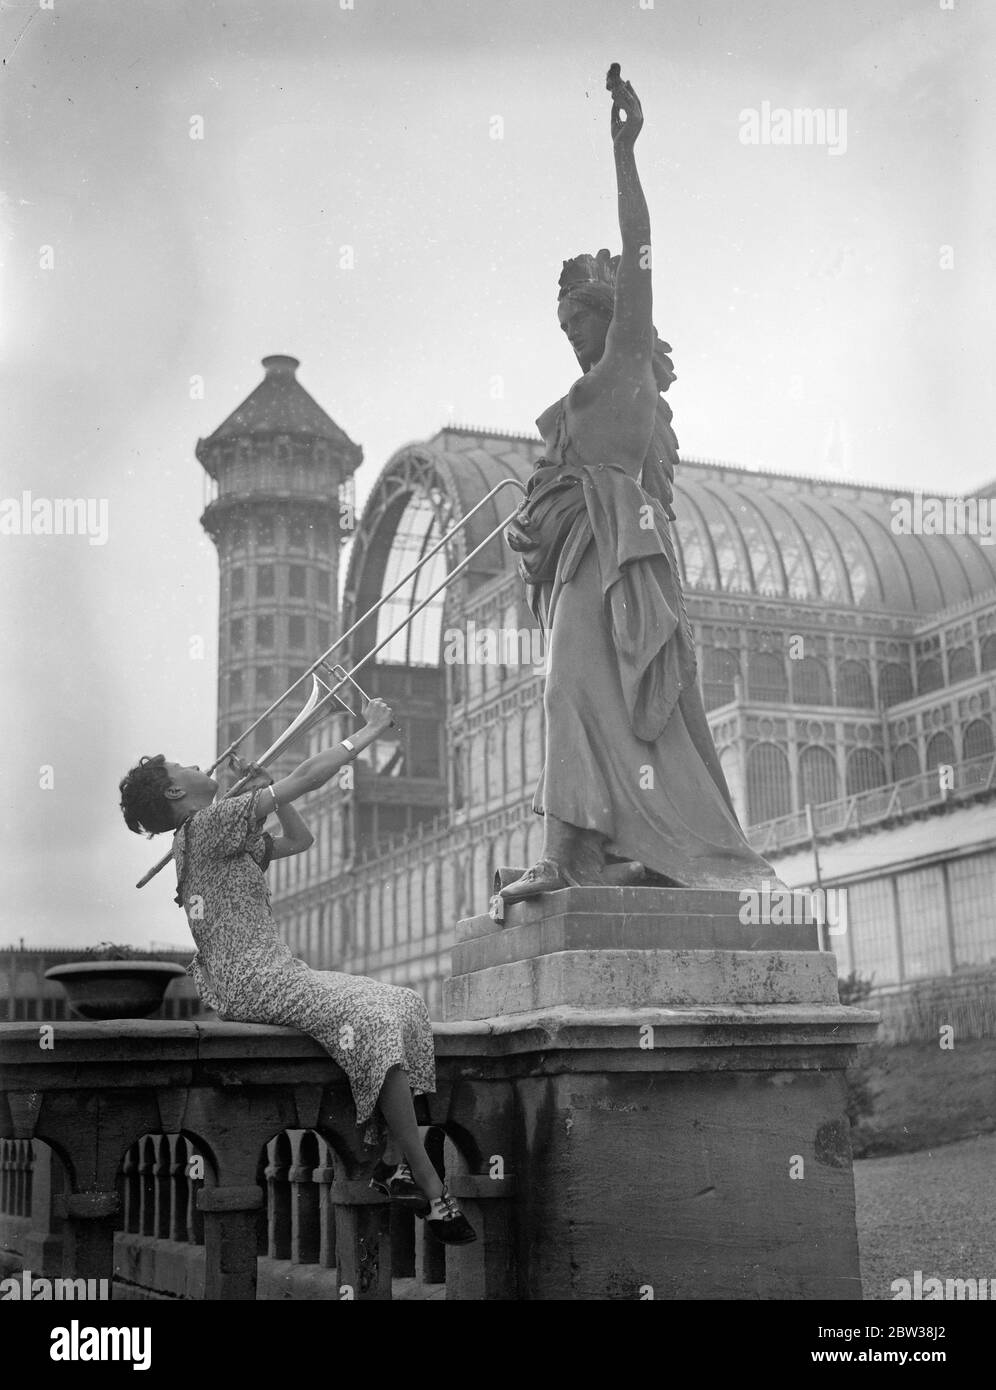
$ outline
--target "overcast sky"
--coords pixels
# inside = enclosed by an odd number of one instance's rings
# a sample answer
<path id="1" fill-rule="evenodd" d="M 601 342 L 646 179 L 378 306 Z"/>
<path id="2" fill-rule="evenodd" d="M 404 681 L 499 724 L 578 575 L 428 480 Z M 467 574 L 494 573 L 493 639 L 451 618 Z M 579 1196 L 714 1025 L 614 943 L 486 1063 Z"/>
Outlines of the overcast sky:
<path id="1" fill-rule="evenodd" d="M 117 809 L 117 780 L 142 752 L 210 761 L 216 699 L 217 558 L 199 525 L 203 477 L 192 450 L 261 380 L 260 357 L 281 351 L 301 358 L 300 381 L 365 451 L 360 497 L 394 449 L 452 420 L 522 432 L 572 381 L 575 363 L 556 325 L 556 281 L 564 257 L 618 243 L 604 72 L 616 59 L 643 99 L 647 122 L 637 148 L 655 231 L 655 322 L 673 346 L 678 380 L 669 395 L 685 454 L 808 474 L 834 464 L 856 479 L 961 492 L 992 479 L 993 129 L 993 35 L 984 0 L 810 0 L 656 0 L 354 0 L 253 0 L 54 0 L 54 9 L 4 0 L 0 6 L 3 124 L 3 445 L 0 495 L 107 499 L 108 538 L 0 536 L 4 881 L 0 942 L 83 944 L 100 939 L 190 944 L 169 871 L 139 895 L 132 883 L 169 843 L 130 836 Z M 846 146 L 743 144 L 741 112 L 764 106 L 845 112 Z M 188 655 L 195 635 L 207 640 L 202 661 Z M 205 380 L 204 399 L 189 398 L 193 375 Z"/>

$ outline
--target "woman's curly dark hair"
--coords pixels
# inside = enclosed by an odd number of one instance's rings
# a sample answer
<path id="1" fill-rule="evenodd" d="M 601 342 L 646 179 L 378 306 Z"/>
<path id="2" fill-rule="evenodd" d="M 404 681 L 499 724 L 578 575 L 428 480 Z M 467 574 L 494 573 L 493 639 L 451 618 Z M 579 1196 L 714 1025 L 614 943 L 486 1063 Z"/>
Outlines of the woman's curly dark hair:
<path id="1" fill-rule="evenodd" d="M 164 793 L 172 783 L 165 765 L 165 756 L 160 754 L 153 756 L 143 756 L 137 765 L 130 770 L 118 785 L 121 795 L 120 806 L 129 829 L 135 833 L 147 833 L 148 837 L 176 829 L 172 808 Z"/>

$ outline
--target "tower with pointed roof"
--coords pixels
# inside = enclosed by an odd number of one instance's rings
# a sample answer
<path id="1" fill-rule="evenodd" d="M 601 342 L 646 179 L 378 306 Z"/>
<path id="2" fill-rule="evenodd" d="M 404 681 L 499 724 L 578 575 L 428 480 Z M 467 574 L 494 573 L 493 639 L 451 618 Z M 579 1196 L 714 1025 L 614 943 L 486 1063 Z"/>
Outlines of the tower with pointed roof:
<path id="1" fill-rule="evenodd" d="M 347 535 L 342 528 L 342 493 L 362 459 L 362 451 L 322 409 L 297 380 L 298 360 L 284 354 L 262 358 L 265 377 L 243 402 L 207 439 L 198 439 L 195 454 L 211 480 L 212 497 L 200 520 L 218 550 L 220 576 L 217 735 L 219 751 L 247 726 L 333 641 L 339 629 L 338 574 L 340 547 Z M 240 750 L 247 756 L 258 757 L 289 720 L 269 719 Z"/>

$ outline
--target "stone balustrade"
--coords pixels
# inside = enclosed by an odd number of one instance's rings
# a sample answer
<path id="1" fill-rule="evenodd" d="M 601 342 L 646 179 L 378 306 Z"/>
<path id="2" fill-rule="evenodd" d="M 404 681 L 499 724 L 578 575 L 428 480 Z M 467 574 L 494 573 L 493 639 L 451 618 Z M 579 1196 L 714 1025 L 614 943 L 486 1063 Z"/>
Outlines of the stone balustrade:
<path id="1" fill-rule="evenodd" d="M 24 1024 L 0 1025 L 0 1145 L 0 1260 L 41 1274 L 117 1280 L 114 1297 L 391 1299 L 477 1296 L 512 1297 L 509 1220 L 483 1221 L 492 1237 L 460 1250 L 442 1248 L 415 1218 L 414 1203 L 389 1202 L 367 1185 L 376 1153 L 361 1146 L 346 1077 L 315 1041 L 290 1029 L 218 1023 L 130 1022 L 57 1024 L 52 1050 L 39 1049 L 39 1028 Z M 420 1100 L 428 1150 L 467 1210 L 508 1203 L 512 1178 L 495 1181 L 479 1171 L 497 1136 L 473 1133 L 460 1115 L 468 1106 L 459 1059 L 440 1062 L 437 1094 Z M 31 1180 L 40 1165 L 56 1175 L 46 1210 L 31 1207 Z M 27 1234 L 50 1217 L 57 1233 L 44 1259 L 32 1259 Z"/>
<path id="2" fill-rule="evenodd" d="M 259 1298 L 508 1300 L 861 1298 L 844 1069 L 878 1026 L 876 1014 L 839 1004 L 835 956 L 823 950 L 804 895 L 789 895 L 767 922 L 745 912 L 738 892 L 630 888 L 569 889 L 512 906 L 502 926 L 483 916 L 459 923 L 445 1000 L 448 1019 L 434 1026 L 438 1091 L 416 1102 L 432 1158 L 480 1235 L 472 1246 L 442 1248 L 403 1204 L 389 1202 L 368 1187 L 375 1154 L 361 1145 L 347 1078 L 316 1042 L 292 1029 L 214 1022 L 161 1021 L 0 1026 L 0 1124 L 4 1203 L 0 1226 L 10 1265 L 86 1279 L 117 1279 L 114 1296 L 249 1300 Z"/>

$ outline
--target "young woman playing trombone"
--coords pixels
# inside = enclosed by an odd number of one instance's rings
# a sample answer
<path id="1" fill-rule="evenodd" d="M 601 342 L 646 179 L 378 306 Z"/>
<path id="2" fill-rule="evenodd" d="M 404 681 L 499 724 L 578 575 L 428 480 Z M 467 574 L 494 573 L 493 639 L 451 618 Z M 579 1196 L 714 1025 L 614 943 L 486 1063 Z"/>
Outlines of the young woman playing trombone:
<path id="1" fill-rule="evenodd" d="M 443 1243 L 460 1244 L 476 1240 L 475 1232 L 440 1179 L 420 1138 L 411 1096 L 436 1090 L 432 1028 L 424 1001 L 413 990 L 335 971 L 315 971 L 293 956 L 274 925 L 265 873 L 270 860 L 304 852 L 314 841 L 292 803 L 326 783 L 392 724 L 392 712 L 382 700 L 372 698 L 364 708 L 365 726 L 356 736 L 310 757 L 281 781 L 217 801 L 218 782 L 198 768 L 167 761 L 163 755 L 142 758 L 120 783 L 121 807 L 129 829 L 152 836 L 171 830 L 178 882 L 177 901 L 185 910 L 198 951 L 189 969 L 201 999 L 225 1020 L 297 1027 L 320 1042 L 347 1074 L 365 1144 L 378 1147 L 388 1137 L 391 1161 L 379 1161 L 371 1184 L 391 1197 L 424 1195 L 427 1226 Z M 275 811 L 284 834 L 274 839 L 263 832 L 264 821 Z"/>

